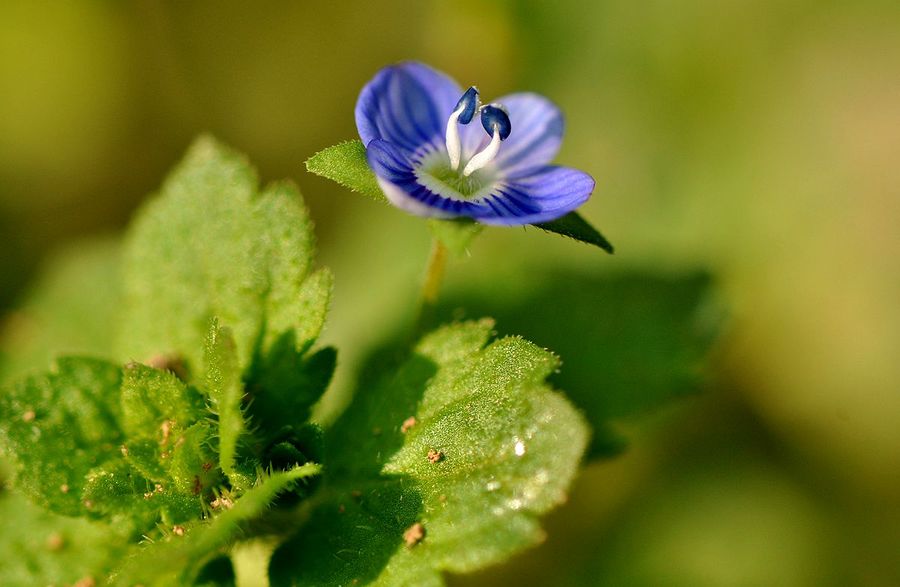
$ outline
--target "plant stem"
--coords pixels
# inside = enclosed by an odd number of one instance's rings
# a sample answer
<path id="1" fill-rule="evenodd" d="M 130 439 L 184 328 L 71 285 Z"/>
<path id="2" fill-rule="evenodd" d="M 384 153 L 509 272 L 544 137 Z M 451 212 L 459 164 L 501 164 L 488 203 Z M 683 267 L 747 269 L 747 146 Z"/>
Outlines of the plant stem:
<path id="1" fill-rule="evenodd" d="M 432 306 L 436 305 L 445 270 L 447 253 L 446 247 L 438 240 L 434 238 L 426 270 L 425 278 L 422 289 L 422 300 L 423 306 Z"/>
<path id="2" fill-rule="evenodd" d="M 445 271 L 447 256 L 447 249 L 439 239 L 433 239 L 432 246 L 426 268 L 425 276 L 422 288 L 421 304 L 416 325 L 416 334 L 420 335 L 428 326 L 435 313 L 441 285 Z"/>

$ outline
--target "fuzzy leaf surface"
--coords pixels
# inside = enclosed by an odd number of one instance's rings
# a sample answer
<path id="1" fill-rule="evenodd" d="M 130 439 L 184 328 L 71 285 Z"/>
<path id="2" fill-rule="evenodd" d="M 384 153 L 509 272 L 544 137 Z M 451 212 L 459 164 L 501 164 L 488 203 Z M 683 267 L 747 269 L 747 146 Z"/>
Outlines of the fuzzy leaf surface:
<path id="1" fill-rule="evenodd" d="M 15 466 L 17 487 L 38 504 L 56 513 L 73 516 L 87 514 L 82 499 L 86 476 L 95 467 L 117 455 L 124 438 L 121 428 L 120 386 L 122 375 L 118 367 L 100 360 L 77 358 L 59 359 L 52 372 L 30 376 L 7 386 L 0 393 L 0 444 Z"/>
<path id="2" fill-rule="evenodd" d="M 258 485 L 249 489 L 231 506 L 214 515 L 211 520 L 197 521 L 180 528 L 178 533 L 169 533 L 162 540 L 144 547 L 125 563 L 115 578 L 114 584 L 131 585 L 136 584 L 165 586 L 170 585 L 190 585 L 206 563 L 228 552 L 228 547 L 241 537 L 246 526 L 264 514 L 275 498 L 296 484 L 321 473 L 321 465 L 309 463 L 287 471 L 277 472 L 262 478 Z"/>
<path id="3" fill-rule="evenodd" d="M 488 344 L 494 323 L 486 320 L 446 326 L 425 337 L 401 365 L 379 364 L 362 375 L 360 387 L 351 406 L 326 434 L 327 469 L 323 488 L 311 498 L 319 504 L 293 538 L 276 551 L 270 567 L 272 585 L 296 585 L 368 583 L 389 585 L 442 583 L 441 571 L 467 572 L 495 563 L 534 543 L 542 537 L 537 517 L 562 501 L 589 439 L 586 424 L 565 398 L 545 385 L 544 379 L 557 368 L 558 360 L 551 354 L 519 338 L 504 338 Z M 418 522 L 425 535 L 419 540 L 407 532 Z"/>
<path id="4" fill-rule="evenodd" d="M 212 317 L 231 327 L 242 371 L 267 352 L 273 342 L 289 331 L 300 349 L 312 343 L 321 330 L 330 294 L 330 277 L 327 273 L 308 283 L 314 245 L 311 223 L 295 186 L 287 183 L 275 184 L 260 192 L 256 174 L 243 157 L 207 137 L 198 140 L 164 184 L 159 195 L 144 206 L 134 222 L 126 246 L 124 268 L 125 311 L 119 337 L 120 352 L 125 358 L 142 361 L 161 354 L 183 356 L 190 371 L 202 369 L 205 339 Z"/>
<path id="5" fill-rule="evenodd" d="M 222 471 L 227 475 L 233 486 L 245 487 L 249 481 L 242 473 L 238 472 L 236 464 L 238 443 L 246 428 L 242 404 L 244 390 L 237 358 L 235 342 L 229 329 L 219 326 L 215 319 L 210 328 L 205 347 L 206 381 L 206 390 L 213 407 L 218 417 L 218 439 L 219 465 Z"/>

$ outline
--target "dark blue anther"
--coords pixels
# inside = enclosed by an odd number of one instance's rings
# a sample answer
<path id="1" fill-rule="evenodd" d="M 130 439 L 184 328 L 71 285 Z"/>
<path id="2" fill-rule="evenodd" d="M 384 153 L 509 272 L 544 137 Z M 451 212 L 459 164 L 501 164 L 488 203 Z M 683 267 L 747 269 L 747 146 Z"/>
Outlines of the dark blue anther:
<path id="1" fill-rule="evenodd" d="M 463 111 L 458 118 L 458 122 L 465 125 L 469 124 L 472 120 L 478 106 L 478 98 L 479 94 L 476 87 L 472 86 L 465 92 L 458 102 L 454 109 L 454 112 L 463 107 Z"/>
<path id="2" fill-rule="evenodd" d="M 499 131 L 500 140 L 505 140 L 509 135 L 511 131 L 511 122 L 505 108 L 499 104 L 491 104 L 483 107 L 481 111 L 481 121 L 484 128 L 490 136 L 494 134 L 495 126 Z"/>

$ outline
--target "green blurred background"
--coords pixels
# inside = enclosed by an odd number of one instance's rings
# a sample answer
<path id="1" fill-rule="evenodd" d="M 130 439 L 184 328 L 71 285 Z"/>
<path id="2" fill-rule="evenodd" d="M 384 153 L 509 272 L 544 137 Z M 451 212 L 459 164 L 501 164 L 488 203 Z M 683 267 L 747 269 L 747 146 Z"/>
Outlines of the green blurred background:
<path id="1" fill-rule="evenodd" d="M 0 5 L 0 301 L 4 353 L 44 361 L 52 316 L 104 307 L 108 285 L 103 268 L 67 270 L 67 250 L 108 250 L 141 200 L 154 191 L 195 135 L 206 130 L 250 156 L 265 181 L 288 177 L 300 184 L 317 225 L 321 263 L 335 269 L 337 290 L 325 341 L 341 349 L 334 402 L 340 402 L 357 366 L 371 348 L 410 322 L 429 238 L 423 222 L 348 192 L 305 172 L 303 160 L 322 148 L 356 135 L 352 111 L 359 90 L 378 68 L 403 58 L 421 59 L 492 96 L 530 88 L 559 102 L 567 117 L 567 137 L 557 161 L 590 171 L 599 187 L 582 212 L 618 246 L 615 257 L 533 230 L 489 229 L 472 248 L 470 258 L 452 263 L 444 300 L 448 310 L 499 312 L 501 331 L 519 332 L 561 353 L 570 386 L 592 394 L 629 446 L 620 456 L 588 464 L 566 505 L 547 518 L 548 541 L 498 568 L 451 580 L 455 585 L 899 585 L 900 581 L 900 7 L 895 1 L 787 0 L 564 0 L 324 2 L 59 2 L 4 0 Z M 652 410 L 603 393 L 604 375 L 651 371 L 662 350 L 652 346 L 679 305 L 670 298 L 710 278 L 716 291 L 698 321 L 727 309 L 727 326 L 704 363 L 701 391 Z M 84 327 L 73 326 L 49 344 L 78 350 Z M 45 311 L 18 309 L 38 280 Z M 616 322 L 617 308 L 630 308 L 631 321 Z M 631 347 L 616 356 L 619 334 Z"/>

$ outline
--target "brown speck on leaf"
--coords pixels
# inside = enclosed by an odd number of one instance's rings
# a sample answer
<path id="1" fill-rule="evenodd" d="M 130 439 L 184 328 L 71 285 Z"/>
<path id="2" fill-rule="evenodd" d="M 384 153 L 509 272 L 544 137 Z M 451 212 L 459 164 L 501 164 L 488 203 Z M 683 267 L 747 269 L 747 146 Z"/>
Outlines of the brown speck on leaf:
<path id="1" fill-rule="evenodd" d="M 22 420 L 27 423 L 34 421 L 36 417 L 36 413 L 32 410 L 28 410 L 22 414 Z"/>
<path id="2" fill-rule="evenodd" d="M 233 502 L 228 498 L 223 496 L 219 496 L 214 500 L 210 504 L 213 509 L 231 509 L 233 506 Z"/>
<path id="3" fill-rule="evenodd" d="M 427 456 L 428 460 L 432 463 L 436 463 L 442 460 L 445 454 L 441 451 L 433 449 L 429 449 Z"/>
<path id="4" fill-rule="evenodd" d="M 74 583 L 71 587 L 96 587 L 96 582 L 93 577 L 85 576 Z"/>
<path id="5" fill-rule="evenodd" d="M 160 427 L 162 435 L 162 438 L 160 442 L 161 445 L 165 445 L 168 443 L 171 432 L 175 424 L 174 420 L 166 420 L 162 422 Z"/>
<path id="6" fill-rule="evenodd" d="M 63 494 L 67 494 L 70 490 L 70 488 L 68 484 L 63 484 L 60 486 L 60 490 Z"/>
<path id="7" fill-rule="evenodd" d="M 411 416 L 405 420 L 402 424 L 400 428 L 401 433 L 405 434 L 418 423 L 414 416 Z"/>
<path id="8" fill-rule="evenodd" d="M 208 462 L 204 463 L 203 463 L 201 467 L 204 472 L 208 471 L 212 468 L 213 464 L 214 463 Z"/>
<path id="9" fill-rule="evenodd" d="M 53 551 L 58 551 L 62 549 L 65 544 L 62 534 L 54 532 L 50 534 L 47 538 L 45 543 L 48 550 Z"/>
<path id="10" fill-rule="evenodd" d="M 352 490 L 350 496 L 355 500 L 360 500 L 362 496 L 362 492 L 359 490 Z"/>
<path id="11" fill-rule="evenodd" d="M 420 522 L 416 522 L 405 531 L 403 535 L 403 538 L 407 547 L 412 548 L 424 539 L 425 535 L 425 528 Z"/>
<path id="12" fill-rule="evenodd" d="M 339 513 L 343 514 L 346 510 L 346 508 L 344 504 L 340 504 L 338 509 Z"/>
<path id="13" fill-rule="evenodd" d="M 192 486 L 192 491 L 194 495 L 199 495 L 202 490 L 202 484 L 199 476 L 195 475 Z"/>
<path id="14" fill-rule="evenodd" d="M 183 526 L 179 525 L 175 525 L 172 529 L 172 533 L 180 537 L 180 536 L 184 536 L 185 532 L 185 528 Z"/>

